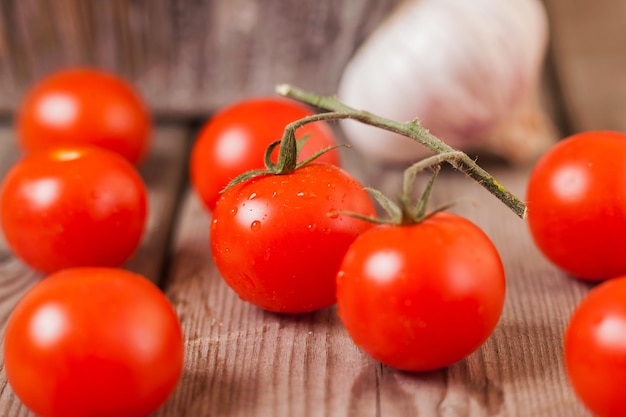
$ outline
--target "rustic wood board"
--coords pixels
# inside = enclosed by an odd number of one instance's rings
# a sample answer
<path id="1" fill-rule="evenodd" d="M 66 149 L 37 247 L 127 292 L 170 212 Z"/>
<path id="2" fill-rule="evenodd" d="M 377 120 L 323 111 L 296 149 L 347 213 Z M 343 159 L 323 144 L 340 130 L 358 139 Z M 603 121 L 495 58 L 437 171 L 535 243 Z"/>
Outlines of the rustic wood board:
<path id="1" fill-rule="evenodd" d="M 191 131 L 185 125 L 158 125 L 154 131 L 153 146 L 146 160 L 141 167 L 140 172 L 145 181 L 149 191 L 149 208 L 148 229 L 136 254 L 123 267 L 144 275 L 154 281 L 160 280 L 169 244 L 169 239 L 178 207 L 177 203 L 181 190 L 181 185 L 185 179 L 188 145 Z M 3 238 L 0 237 L 0 338 L 3 337 L 5 324 L 12 309 L 23 295 L 44 276 L 40 273 L 34 272 L 12 256 Z M 0 416 L 23 417 L 32 416 L 16 398 L 7 383 L 6 375 L 3 366 L 0 375 Z M 18 157 L 13 130 L 6 126 L 0 126 L 0 179 Z M 0 362 L 3 357 L 0 349 Z"/>
<path id="2" fill-rule="evenodd" d="M 295 415 L 318 416 L 525 416 L 588 416 L 567 384 L 562 362 L 562 332 L 573 308 L 588 289 L 586 285 L 559 272 L 540 255 L 531 241 L 525 224 L 487 192 L 458 172 L 446 172 L 437 182 L 435 200 L 443 201 L 465 196 L 475 203 L 461 204 L 454 210 L 468 217 L 485 230 L 499 249 L 507 272 L 508 291 L 503 317 L 492 336 L 477 353 L 445 370 L 425 373 L 397 372 L 370 359 L 353 344 L 338 319 L 335 307 L 304 315 L 278 315 L 265 312 L 239 300 L 223 281 L 211 259 L 208 232 L 210 219 L 191 190 L 186 196 L 174 240 L 174 258 L 165 289 L 180 315 L 185 332 L 187 361 L 183 378 L 172 398 L 156 415 L 161 416 L 291 416 Z M 493 174 L 518 195 L 523 195 L 528 170 L 496 167 Z M 373 184 L 393 193 L 399 185 L 399 172 L 388 171 L 385 176 L 376 175 Z"/>
<path id="3" fill-rule="evenodd" d="M 54 70 L 71 65 L 93 65 L 115 72 L 134 82 L 146 98 L 152 109 L 159 114 L 202 117 L 227 103 L 246 96 L 271 93 L 277 83 L 287 82 L 324 94 L 335 92 L 341 71 L 357 46 L 400 0 L 363 0 L 324 2 L 305 0 L 292 4 L 277 0 L 266 0 L 263 4 L 250 0 L 181 1 L 169 0 L 92 2 L 84 0 L 23 0 L 0 2 L 0 113 L 14 112 L 25 91 L 36 79 Z M 626 64 L 626 4 L 610 0 L 543 0 L 549 13 L 551 33 L 550 66 L 562 95 L 558 100 L 565 108 L 566 131 L 601 128 L 624 129 L 626 105 L 626 81 L 623 69 Z"/>
<path id="4" fill-rule="evenodd" d="M 143 246 L 126 266 L 159 281 L 180 315 L 184 327 L 187 353 L 183 379 L 171 399 L 155 415 L 160 416 L 377 416 L 587 416 L 568 385 L 562 363 L 562 333 L 572 310 L 589 287 L 559 272 L 538 253 L 524 224 L 489 194 L 458 173 L 448 171 L 439 179 L 434 199 L 442 201 L 458 197 L 471 197 L 476 204 L 461 204 L 454 210 L 474 221 L 488 233 L 500 251 L 506 267 L 508 288 L 504 315 L 492 336 L 477 353 L 445 370 L 415 374 L 394 371 L 371 360 L 353 345 L 332 308 L 298 317 L 269 314 L 240 301 L 222 281 L 211 260 L 208 237 L 209 218 L 189 188 L 182 189 L 189 132 L 186 126 L 162 125 L 157 130 L 156 151 L 141 169 L 150 187 L 152 212 Z M 400 0 L 322 2 L 305 0 L 291 4 L 279 0 L 251 1 L 112 0 L 108 2 L 25 0 L 0 2 L 0 114 L 13 112 L 26 87 L 46 72 L 68 65 L 96 65 L 116 72 L 135 82 L 157 116 L 200 118 L 229 102 L 245 96 L 270 93 L 276 83 L 288 82 L 322 94 L 333 93 L 344 64 L 372 27 Z M 552 41 L 546 96 L 562 132 L 603 128 L 625 130 L 626 98 L 626 46 L 625 5 L 611 0 L 545 0 L 550 17 Z M 13 258 L 0 237 L 0 329 L 13 305 L 41 277 Z M 351 154 L 347 168 L 365 183 L 391 192 L 399 186 L 399 171 L 385 167 L 364 166 Z M 504 184 L 523 198 L 528 169 L 494 166 L 489 169 Z M 31 416 L 15 398 L 0 371 L 0 416 Z M 10 128 L 0 127 L 0 175 L 17 157 Z"/>
<path id="5" fill-rule="evenodd" d="M 622 1 L 604 0 L 545 0 L 551 23 L 551 62 L 556 73 L 556 81 L 561 91 L 561 97 L 570 131 L 574 132 L 594 129 L 610 129 L 626 131 L 626 24 L 626 3 Z"/>
<path id="6" fill-rule="evenodd" d="M 70 65 L 88 65 L 101 67 L 119 74 L 134 82 L 157 114 L 203 115 L 244 96 L 270 94 L 277 83 L 287 82 L 327 94 L 335 92 L 341 71 L 356 46 L 399 0 L 299 1 L 265 0 L 261 2 L 250 0 L 188 1 L 176 0 L 115 0 L 106 2 L 82 0 L 22 0 L 0 2 L 0 111 L 13 111 L 25 90 L 35 80 L 51 71 Z"/>

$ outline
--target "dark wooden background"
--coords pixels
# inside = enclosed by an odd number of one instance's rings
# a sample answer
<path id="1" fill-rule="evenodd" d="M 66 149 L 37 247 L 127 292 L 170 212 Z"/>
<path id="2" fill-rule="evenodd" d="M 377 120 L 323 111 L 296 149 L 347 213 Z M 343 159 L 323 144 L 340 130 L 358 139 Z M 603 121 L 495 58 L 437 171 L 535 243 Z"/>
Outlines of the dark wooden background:
<path id="1" fill-rule="evenodd" d="M 133 82 L 148 101 L 155 115 L 155 146 L 141 171 L 150 189 L 151 209 L 148 232 L 139 252 L 126 266 L 157 281 L 175 305 L 184 326 L 187 356 L 184 375 L 174 395 L 155 415 L 163 417 L 220 416 L 588 416 L 567 383 L 563 367 L 561 335 L 573 308 L 590 287 L 556 270 L 540 255 L 530 240 L 525 224 L 481 188 L 456 172 L 445 172 L 437 185 L 435 198 L 442 202 L 458 196 L 471 198 L 477 203 L 454 208 L 483 228 L 497 245 L 506 267 L 508 290 L 504 313 L 495 333 L 478 352 L 445 370 L 420 374 L 399 373 L 366 357 L 351 343 L 332 308 L 301 316 L 275 316 L 240 302 L 221 280 L 211 260 L 208 243 L 209 218 L 187 185 L 187 156 L 197 126 L 222 105 L 247 96 L 273 93 L 275 84 L 286 82 L 323 94 L 334 93 L 342 70 L 357 46 L 400 0 L 210 0 L 108 0 L 0 0 L 0 176 L 19 157 L 10 120 L 24 91 L 35 80 L 53 70 L 70 65 L 93 65 L 121 74 Z M 626 2 L 619 0 L 545 0 L 550 22 L 550 47 L 545 68 L 544 105 L 562 135 L 589 129 L 626 129 Z M 0 236 L 0 323 L 4 323 L 16 301 L 41 277 L 13 258 Z M 355 154 L 345 155 L 346 168 L 367 184 L 391 191 L 399 186 L 399 171 L 364 164 Z M 506 186 L 523 198 L 529 168 L 494 164 L 486 167 Z M 10 391 L 4 372 L 0 372 L 0 416 L 31 416 Z"/>
<path id="2" fill-rule="evenodd" d="M 34 0 L 2 1 L 0 20 L 0 79 L 1 87 L 0 108 L 5 110 L 13 108 L 25 85 L 40 76 L 62 65 L 96 65 L 121 74 L 134 81 L 158 114 L 203 115 L 228 102 L 253 94 L 273 94 L 273 86 L 286 81 L 322 93 L 333 93 L 342 70 L 355 47 L 399 0 L 320 1 L 316 0 L 289 1 L 271 0 L 186 1 L 166 0 L 120 1 Z"/>

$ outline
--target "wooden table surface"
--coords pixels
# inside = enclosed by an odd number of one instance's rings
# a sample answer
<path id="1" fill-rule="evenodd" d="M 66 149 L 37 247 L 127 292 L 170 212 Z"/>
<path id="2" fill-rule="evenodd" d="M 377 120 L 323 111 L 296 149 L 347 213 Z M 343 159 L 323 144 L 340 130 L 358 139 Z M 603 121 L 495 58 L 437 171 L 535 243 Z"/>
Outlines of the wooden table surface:
<path id="1" fill-rule="evenodd" d="M 210 255 L 208 230 L 210 218 L 190 189 L 187 176 L 187 158 L 199 123 L 221 105 L 242 97 L 270 92 L 276 83 L 287 82 L 324 94 L 333 93 L 343 65 L 362 38 L 398 1 L 321 2 L 314 0 L 290 3 L 272 0 L 262 4 L 243 0 L 203 2 L 154 1 L 145 3 L 125 1 L 101 2 L 27 0 L 0 3 L 0 83 L 0 178 L 18 157 L 11 120 L 17 100 L 32 80 L 57 66 L 81 63 L 97 64 L 131 77 L 149 100 L 155 115 L 154 147 L 140 171 L 150 190 L 150 215 L 147 233 L 137 254 L 124 267 L 150 277 L 162 287 L 180 315 L 185 338 L 186 356 L 184 375 L 169 401 L 153 415 L 161 417 L 230 416 L 453 416 L 466 417 L 519 416 L 589 416 L 567 383 L 562 360 L 562 334 L 572 310 L 591 287 L 566 275 L 547 262 L 532 243 L 526 224 L 486 191 L 457 171 L 445 170 L 436 184 L 434 202 L 460 197 L 472 200 L 452 209 L 481 226 L 497 246 L 505 266 L 508 287 L 503 315 L 491 338 L 473 355 L 443 370 L 424 373 L 398 372 L 371 359 L 354 346 L 339 320 L 334 307 L 310 314 L 285 316 L 268 313 L 240 301 L 220 278 Z M 550 55 L 546 67 L 545 106 L 562 134 L 589 129 L 626 130 L 626 15 L 626 4 L 616 0 L 545 0 L 551 23 Z M 19 298 L 42 277 L 14 258 L 0 235 L 0 321 L 3 325 Z M 390 192 L 400 187 L 400 169 L 375 167 L 350 150 L 342 150 L 345 168 L 366 184 Z M 274 30 L 259 22 L 285 15 L 298 18 L 310 54 L 269 46 L 289 35 L 289 30 L 276 24 Z M 495 162 L 484 165 L 501 183 L 523 199 L 530 166 L 515 167 Z M 13 395 L 2 368 L 0 372 L 0 416 L 32 416 Z M 115 27 L 90 25 L 75 16 L 108 20 Z M 56 33 L 50 40 L 42 35 L 44 29 Z M 157 22 L 161 30 L 145 37 Z M 236 38 L 230 46 L 216 40 Z M 20 59 L 9 59 L 21 49 Z M 249 45 L 245 51 L 232 45 Z M 102 47 L 103 38 L 112 40 Z"/>

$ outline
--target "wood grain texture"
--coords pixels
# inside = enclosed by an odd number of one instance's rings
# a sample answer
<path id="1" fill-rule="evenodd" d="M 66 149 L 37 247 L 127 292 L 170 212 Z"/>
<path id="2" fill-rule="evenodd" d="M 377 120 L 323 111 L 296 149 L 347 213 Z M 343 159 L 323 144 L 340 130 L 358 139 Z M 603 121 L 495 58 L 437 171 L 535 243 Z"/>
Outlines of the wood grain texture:
<path id="1" fill-rule="evenodd" d="M 187 362 L 183 379 L 173 397 L 156 415 L 161 416 L 294 416 L 521 416 L 587 416 L 568 385 L 562 363 L 562 332 L 573 308 L 588 289 L 586 285 L 559 272 L 540 255 L 531 241 L 524 223 L 487 192 L 458 172 L 445 172 L 437 182 L 434 203 L 460 197 L 472 199 L 473 203 L 461 203 L 455 210 L 482 227 L 498 247 L 506 268 L 508 289 L 504 313 L 493 335 L 480 350 L 446 370 L 424 373 L 398 372 L 371 360 L 353 344 L 338 319 L 335 307 L 310 314 L 284 316 L 265 312 L 241 301 L 224 283 L 211 260 L 209 245 L 209 218 L 192 192 L 186 196 L 174 242 L 174 261 L 165 288 L 181 318 L 186 339 Z M 523 195 L 527 171 L 495 167 L 494 175 L 514 192 Z M 388 169 L 385 175 L 374 175 L 369 183 L 393 194 L 399 187 L 400 173 Z"/>
<path id="2" fill-rule="evenodd" d="M 572 310 L 589 287 L 559 272 L 536 251 L 525 225 L 489 194 L 459 173 L 446 170 L 438 181 L 433 203 L 469 196 L 475 203 L 462 203 L 454 209 L 482 227 L 498 247 L 506 268 L 508 289 L 504 313 L 492 337 L 475 354 L 445 370 L 415 374 L 395 371 L 368 358 L 351 341 L 332 308 L 306 315 L 281 316 L 264 312 L 239 300 L 223 282 L 211 259 L 208 234 L 209 218 L 190 189 L 181 189 L 186 171 L 188 126 L 160 125 L 156 132 L 155 150 L 141 170 L 150 188 L 151 216 L 142 247 L 126 266 L 159 281 L 177 309 L 184 328 L 186 348 L 185 373 L 172 398 L 154 415 L 162 417 L 209 416 L 365 416 L 518 417 L 588 416 L 568 385 L 562 363 L 562 333 Z M 400 0 L 300 1 L 263 0 L 115 0 L 105 1 L 71 0 L 0 0 L 0 113 L 13 111 L 24 91 L 36 78 L 65 65 L 97 65 L 133 80 L 158 116 L 202 117 L 226 103 L 245 96 L 270 93 L 276 83 L 288 82 L 322 94 L 334 92 L 342 67 L 371 28 Z M 564 131 L 598 128 L 625 129 L 626 100 L 624 3 L 610 0 L 545 0 L 551 18 L 553 71 L 546 85 L 546 96 Z M 13 258 L 0 236 L 0 332 L 15 302 L 41 277 Z M 399 189 L 400 173 L 397 168 L 370 165 L 353 153 L 345 154 L 348 169 L 363 182 L 392 194 Z M 489 170 L 506 186 L 523 198 L 528 170 L 492 165 Z M 31 416 L 12 394 L 4 373 L 0 370 L 0 416 Z M 10 127 L 0 127 L 0 175 L 18 158 Z"/>
<path id="3" fill-rule="evenodd" d="M 147 231 L 137 252 L 123 267 L 144 275 L 155 282 L 160 280 L 169 247 L 169 238 L 174 222 L 178 199 L 184 179 L 190 130 L 185 125 L 157 125 L 154 134 L 152 148 L 140 171 L 148 187 L 149 207 Z M 42 274 L 33 271 L 11 255 L 10 251 L 0 233 L 0 340 L 3 336 L 5 325 L 10 313 L 21 297 L 42 278 Z M 3 366 L 0 375 L 0 416 L 23 417 L 32 416 L 16 398 L 8 385 Z M 13 130 L 6 126 L 0 126 L 0 178 L 4 178 L 6 172 L 18 157 Z M 3 357 L 0 348 L 0 362 Z"/>
<path id="4" fill-rule="evenodd" d="M 15 108 L 26 88 L 35 80 L 53 70 L 71 65 L 92 65 L 116 72 L 134 82 L 157 113 L 203 115 L 243 96 L 272 94 L 275 84 L 287 82 L 327 94 L 335 91 L 341 71 L 356 46 L 368 32 L 399 0 L 367 0 L 333 1 L 303 0 L 297 2 L 241 0 L 215 1 L 191 0 L 123 0 L 101 1 L 77 0 L 7 0 L 0 3 L 0 110 L 9 111 Z"/>
<path id="5" fill-rule="evenodd" d="M 598 129 L 626 130 L 626 24 L 626 3 L 621 1 L 607 0 L 545 0 L 551 21 L 552 52 L 551 57 L 557 76 L 556 80 L 560 88 L 570 130 L 575 131 Z"/>
<path id="6" fill-rule="evenodd" d="M 134 82 L 157 114 L 202 116 L 230 102 L 245 96 L 271 93 L 275 83 L 288 82 L 323 94 L 335 92 L 341 71 L 356 47 L 400 0 L 379 0 L 329 1 L 305 0 L 293 3 L 276 0 L 257 2 L 253 0 L 113 0 L 105 2 L 82 0 L 8 0 L 0 2 L 0 112 L 13 112 L 28 87 L 37 79 L 53 70 L 72 65 L 92 65 L 116 72 Z M 626 64 L 626 29 L 622 23 L 626 14 L 625 3 L 612 0 L 544 0 L 550 16 L 551 34 L 551 61 L 557 73 L 556 81 L 562 92 L 566 113 L 563 117 L 573 130 L 596 128 L 623 128 L 626 91 L 623 68 Z"/>

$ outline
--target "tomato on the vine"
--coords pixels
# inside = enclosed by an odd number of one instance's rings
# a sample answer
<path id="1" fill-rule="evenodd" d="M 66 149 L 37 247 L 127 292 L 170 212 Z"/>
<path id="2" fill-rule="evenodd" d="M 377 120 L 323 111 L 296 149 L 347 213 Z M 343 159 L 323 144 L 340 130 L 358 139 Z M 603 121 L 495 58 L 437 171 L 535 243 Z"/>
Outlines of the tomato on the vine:
<path id="1" fill-rule="evenodd" d="M 154 412 L 169 396 L 179 381 L 183 368 L 184 348 L 181 326 L 175 311 L 166 297 L 156 286 L 143 276 L 120 269 L 106 268 L 73 268 L 52 274 L 34 286 L 20 301 L 10 315 L 4 335 L 4 368 L 10 385 L 17 396 L 28 408 L 41 417 L 131 416 L 142 417 Z"/>
<path id="2" fill-rule="evenodd" d="M 564 335 L 564 357 L 567 374 L 575 392 L 584 404 L 599 417 L 620 417 L 626 415 L 626 397 L 623 390 L 626 385 L 626 276 L 620 276 L 602 283 L 591 289 L 572 314 Z"/>
<path id="3" fill-rule="evenodd" d="M 498 322 L 503 308 L 505 293 L 505 277 L 502 262 L 494 245 L 481 229 L 466 219 L 455 214 L 439 212 L 413 225 L 379 225 L 359 236 L 348 249 L 337 276 L 337 302 L 339 315 L 353 341 L 373 358 L 394 368 L 410 371 L 421 371 L 442 368 L 461 360 L 476 350 L 488 339 Z"/>
<path id="4" fill-rule="evenodd" d="M 140 163 L 149 148 L 151 128 L 151 116 L 141 97 L 133 86 L 118 76 L 99 70 L 88 68 L 73 68 L 56 72 L 40 80 L 28 91 L 18 110 L 17 125 L 18 137 L 21 147 L 29 153 L 49 148 L 82 145 L 89 145 L 102 147 L 118 153 L 134 164 Z"/>
<path id="5" fill-rule="evenodd" d="M 370 216 L 375 215 L 375 209 L 367 191 L 350 175 L 335 165 L 311 163 L 284 175 L 267 174 L 253 178 L 233 186 L 223 193 L 216 205 L 210 230 L 210 239 L 213 258 L 222 276 L 230 287 L 244 300 L 264 309 L 276 312 L 294 313 L 314 311 L 335 304 L 336 274 L 344 254 L 351 243 L 360 233 L 372 227 L 371 223 L 343 213 L 348 211 Z"/>
<path id="6" fill-rule="evenodd" d="M 576 277 L 588 280 L 600 280 L 626 274 L 626 238 L 626 174 L 626 134 L 606 131 L 593 131 L 574 135 L 556 144 L 537 162 L 530 176 L 527 189 L 528 224 L 535 242 L 544 255 L 559 268 Z"/>
<path id="7" fill-rule="evenodd" d="M 142 237 L 146 221 L 148 200 L 146 187 L 133 165 L 119 155 L 104 149 L 92 147 L 58 149 L 38 152 L 26 156 L 15 164 L 4 177 L 0 190 L 0 221 L 6 241 L 16 256 L 35 269 L 47 273 L 74 266 L 119 266 L 135 252 Z"/>
<path id="8" fill-rule="evenodd" d="M 247 171 L 263 168 L 263 160 L 266 150 L 271 143 L 281 139 L 286 125 L 314 113 L 303 105 L 286 99 L 267 97 L 257 97 L 235 103 L 223 109 L 212 117 L 202 128 L 193 146 L 190 161 L 190 177 L 195 190 L 207 209 L 213 210 L 221 192 L 233 178 Z M 299 160 L 304 160 L 319 151 L 336 145 L 336 140 L 331 129 L 325 122 L 309 123 L 296 131 L 297 139 L 307 137 L 299 156 Z M 341 164 L 338 150 L 332 150 L 319 157 L 316 161 L 337 165 Z"/>

